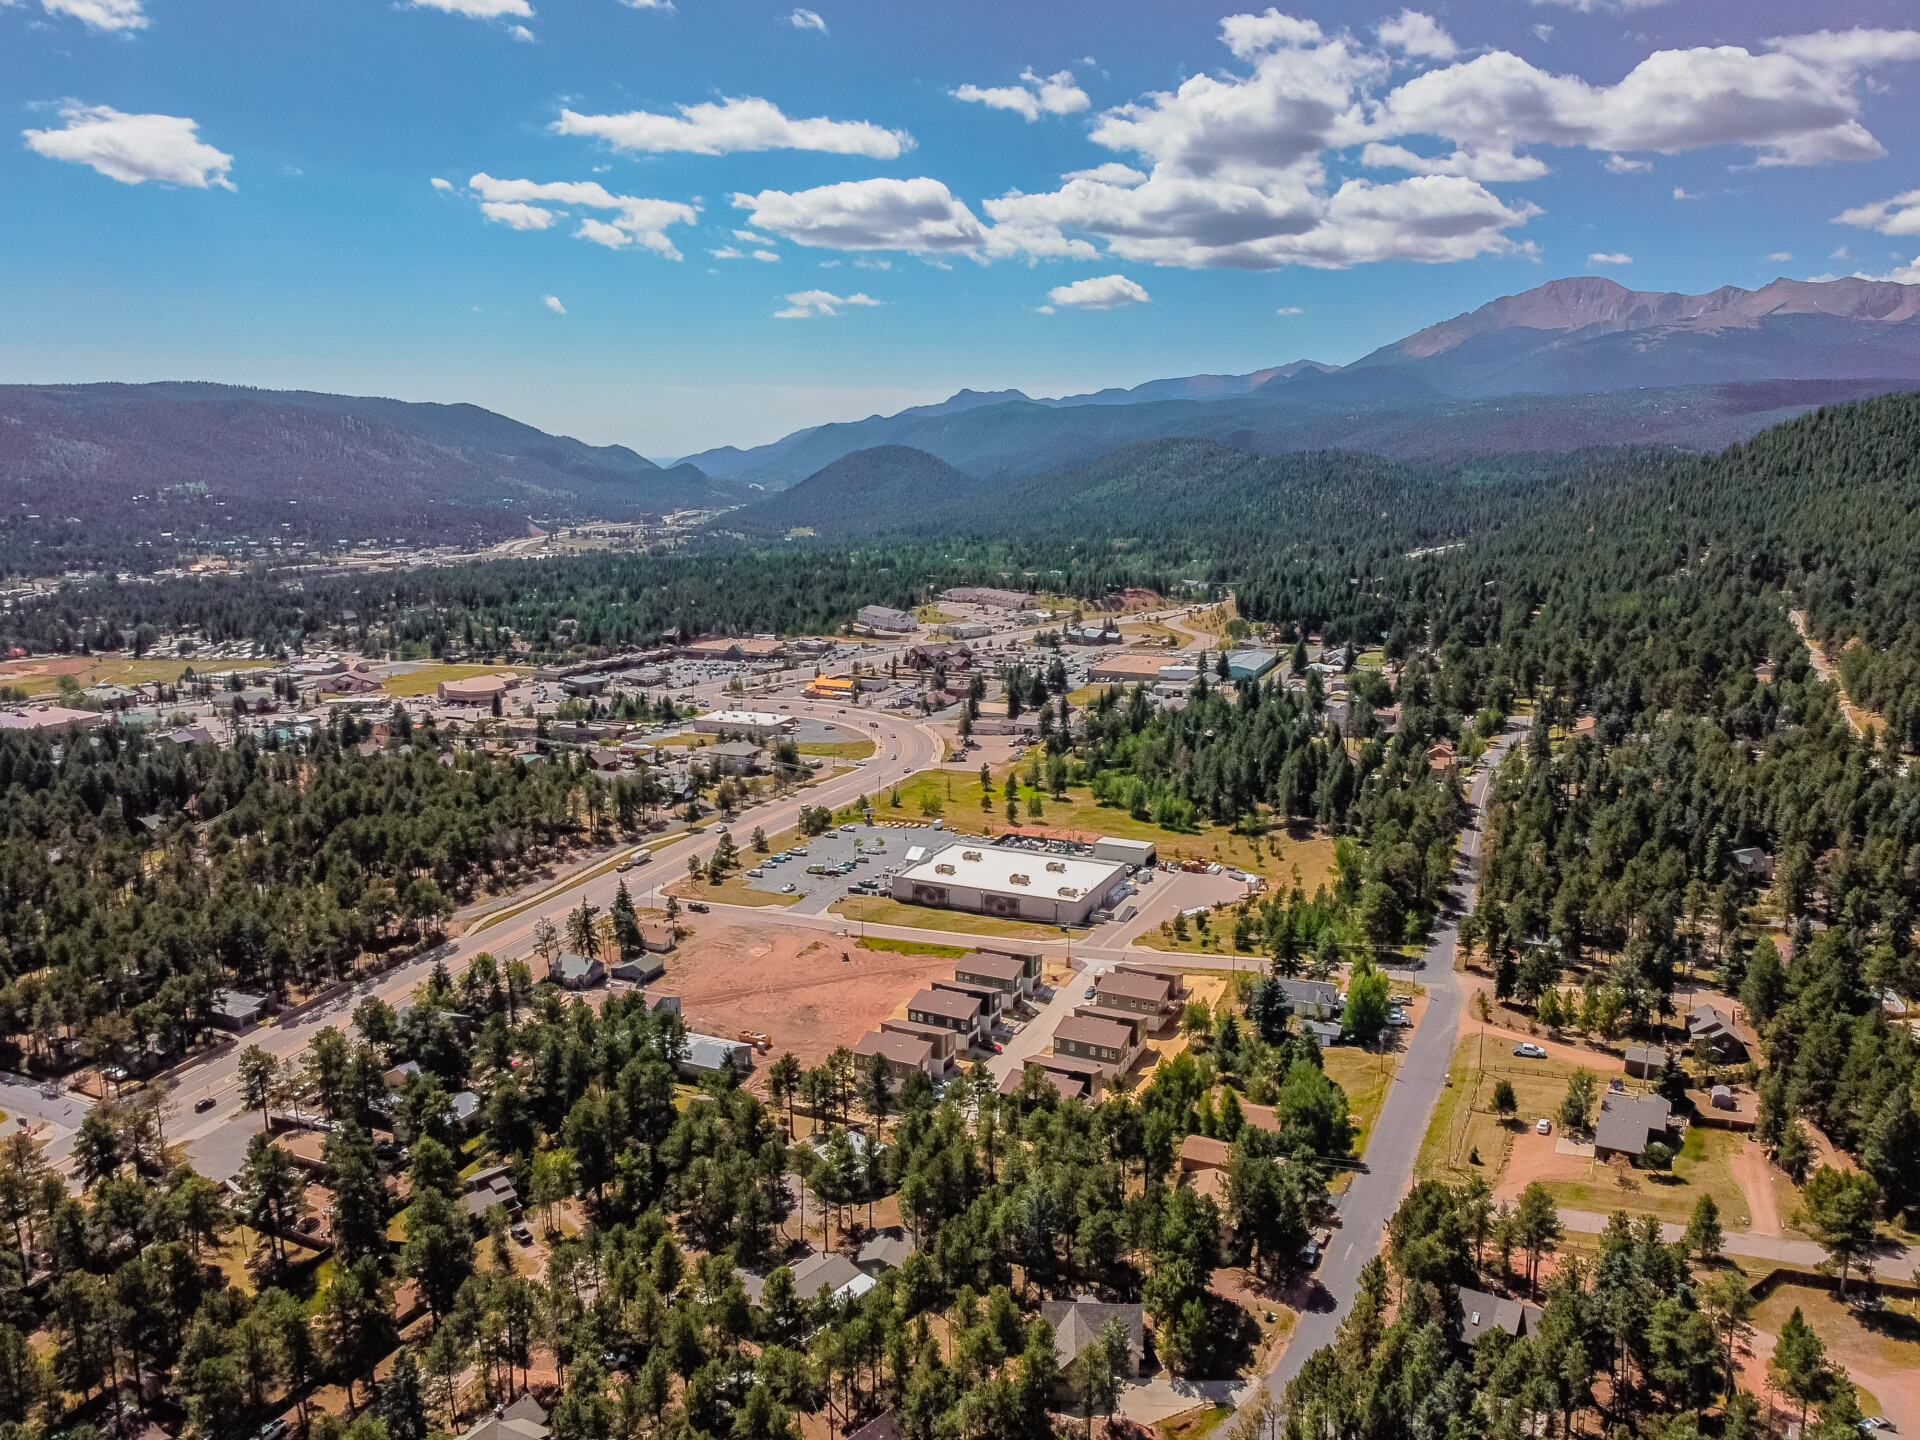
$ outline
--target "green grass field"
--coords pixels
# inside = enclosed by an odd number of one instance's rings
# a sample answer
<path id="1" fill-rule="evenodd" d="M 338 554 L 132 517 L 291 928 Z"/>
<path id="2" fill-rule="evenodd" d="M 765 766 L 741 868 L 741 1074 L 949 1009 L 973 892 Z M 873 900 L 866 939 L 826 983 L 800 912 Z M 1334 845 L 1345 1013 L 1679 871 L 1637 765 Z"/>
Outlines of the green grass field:
<path id="1" fill-rule="evenodd" d="M 955 932 L 1007 939 L 1062 939 L 1063 931 L 1055 927 L 964 912 L 911 905 L 882 896 L 869 897 L 847 897 L 829 906 L 830 911 L 851 921 L 877 925 Z M 1070 932 L 1077 937 L 1089 933 L 1082 928 Z"/>
<path id="2" fill-rule="evenodd" d="M 434 664 L 410 672 L 389 676 L 383 683 L 384 692 L 399 697 L 413 697 L 436 693 L 442 682 L 493 674 L 520 674 L 524 680 L 526 672 L 505 667 L 457 664 Z M 503 698 L 503 704 L 519 704 L 523 698 L 511 694 Z"/>

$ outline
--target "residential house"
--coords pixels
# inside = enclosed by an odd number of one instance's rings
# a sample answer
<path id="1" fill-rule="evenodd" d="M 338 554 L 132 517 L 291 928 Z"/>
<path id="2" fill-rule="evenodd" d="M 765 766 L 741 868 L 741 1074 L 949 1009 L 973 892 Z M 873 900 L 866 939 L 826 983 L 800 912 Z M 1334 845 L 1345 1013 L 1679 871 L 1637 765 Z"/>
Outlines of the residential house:
<path id="1" fill-rule="evenodd" d="M 955 1031 L 944 1027 L 922 1024 L 907 1020 L 887 1019 L 880 1023 L 879 1031 L 924 1040 L 930 1045 L 932 1069 L 928 1072 L 935 1080 L 944 1079 L 956 1066 L 960 1037 Z"/>
<path id="2" fill-rule="evenodd" d="M 1733 851 L 1731 857 L 1735 869 L 1744 877 L 1762 884 L 1771 883 L 1774 871 L 1774 859 L 1769 853 L 1756 847 L 1743 847 Z"/>
<path id="3" fill-rule="evenodd" d="M 601 984 L 605 977 L 605 970 L 600 959 L 569 953 L 560 953 L 549 963 L 548 978 L 568 990 L 584 990 Z"/>
<path id="4" fill-rule="evenodd" d="M 680 1063 L 682 1073 L 694 1078 L 719 1074 L 730 1067 L 736 1074 L 743 1075 L 752 1070 L 752 1053 L 750 1045 L 742 1042 L 689 1032 L 685 1037 L 686 1052 Z"/>
<path id="5" fill-rule="evenodd" d="M 1686 1016 L 1690 1040 L 1705 1049 L 1716 1061 L 1727 1063 L 1744 1058 L 1746 1045 L 1739 1035 L 1732 1017 L 1722 1010 L 1710 1004 L 1701 1004 L 1689 1011 Z"/>
<path id="6" fill-rule="evenodd" d="M 1144 1355 L 1144 1327 L 1142 1306 L 1104 1303 L 1088 1299 L 1044 1301 L 1041 1315 L 1054 1329 L 1057 1364 L 1063 1373 L 1095 1341 L 1108 1321 L 1118 1321 L 1126 1334 L 1128 1345 L 1128 1378 L 1137 1378 Z"/>
<path id="7" fill-rule="evenodd" d="M 1131 1027 L 1116 1021 L 1083 1016 L 1070 1016 L 1060 1022 L 1054 1033 L 1053 1046 L 1055 1054 L 1094 1062 L 1110 1073 L 1120 1073 L 1129 1068 L 1140 1051 Z"/>
<path id="8" fill-rule="evenodd" d="M 461 1440 L 545 1440 L 549 1432 L 546 1411 L 530 1393 L 526 1393 L 510 1405 L 499 1405 L 465 1433 Z"/>
<path id="9" fill-rule="evenodd" d="M 1499 1297 L 1473 1289 L 1462 1288 L 1458 1291 L 1460 1339 L 1469 1348 L 1488 1330 L 1498 1329 L 1515 1338 L 1525 1338 L 1539 1326 L 1543 1313 L 1542 1309 L 1515 1299 Z"/>
<path id="10" fill-rule="evenodd" d="M 921 1037 L 882 1030 L 868 1031 L 855 1046 L 853 1052 L 857 1061 L 868 1064 L 874 1055 L 882 1056 L 888 1068 L 890 1085 L 897 1091 L 908 1077 L 916 1072 L 933 1077 L 937 1063 L 931 1042 Z"/>
<path id="11" fill-rule="evenodd" d="M 1630 1095 L 1623 1091 L 1610 1090 L 1602 1096 L 1594 1140 L 1596 1159 L 1607 1160 L 1617 1155 L 1638 1161 L 1650 1143 L 1665 1138 L 1670 1123 L 1671 1107 L 1666 1099 L 1657 1095 Z"/>
<path id="12" fill-rule="evenodd" d="M 1282 978 L 1279 983 L 1292 1013 L 1304 1019 L 1319 1020 L 1336 1019 L 1344 1012 L 1344 998 L 1337 986 L 1329 982 Z"/>
<path id="13" fill-rule="evenodd" d="M 855 1258 L 856 1266 L 873 1275 L 888 1268 L 899 1268 L 914 1252 L 916 1247 L 902 1227 L 895 1226 L 879 1229 L 861 1243 Z"/>
<path id="14" fill-rule="evenodd" d="M 1623 1053 L 1625 1073 L 1630 1077 L 1646 1079 L 1656 1078 L 1663 1072 L 1667 1062 L 1667 1052 L 1661 1047 L 1628 1046 Z"/>
<path id="15" fill-rule="evenodd" d="M 1156 1029 L 1174 1020 L 1180 1008 L 1175 983 L 1165 977 L 1139 971 L 1115 970 L 1099 976 L 1095 982 L 1094 1004 L 1102 1008 L 1145 1017 L 1150 1028 Z"/>
<path id="16" fill-rule="evenodd" d="M 984 1009 L 989 1030 L 1000 1019 L 1009 999 L 1008 993 L 999 986 L 956 978 L 951 980 L 933 979 L 928 983 L 933 990 L 968 995 L 979 1000 Z"/>
<path id="17" fill-rule="evenodd" d="M 1004 992 L 1010 1002 L 1025 998 L 1031 994 L 1034 979 L 1024 958 L 1011 955 L 983 951 L 970 954 L 955 963 L 955 980 L 977 987 L 989 987 Z"/>
<path id="18" fill-rule="evenodd" d="M 967 1045 L 984 1036 L 986 1028 L 986 1013 L 984 1003 L 977 996 L 940 988 L 927 988 L 919 991 L 908 1003 L 908 1020 L 918 1024 L 942 1027 L 960 1034 Z"/>
<path id="19" fill-rule="evenodd" d="M 519 1214 L 521 1203 L 511 1177 L 511 1166 L 497 1165 L 476 1172 L 465 1180 L 465 1208 L 471 1220 L 477 1224 L 484 1223 L 484 1216 L 491 1207 L 497 1204 L 503 1207 L 509 1215 Z"/>
<path id="20" fill-rule="evenodd" d="M 1224 1208 L 1226 1203 L 1227 1174 L 1232 1148 L 1227 1142 L 1195 1134 L 1183 1138 L 1179 1154 L 1179 1182 L 1199 1194 L 1211 1197 Z"/>
<path id="21" fill-rule="evenodd" d="M 796 1294 L 811 1301 L 824 1288 L 835 1298 L 857 1298 L 873 1288 L 875 1280 L 839 1253 L 814 1253 L 791 1268 Z"/>

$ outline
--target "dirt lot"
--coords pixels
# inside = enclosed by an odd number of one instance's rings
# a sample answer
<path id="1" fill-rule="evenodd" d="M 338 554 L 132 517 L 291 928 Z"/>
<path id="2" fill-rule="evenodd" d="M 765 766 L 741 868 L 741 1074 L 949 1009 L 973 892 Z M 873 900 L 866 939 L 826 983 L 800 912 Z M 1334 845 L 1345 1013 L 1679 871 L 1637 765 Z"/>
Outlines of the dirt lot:
<path id="1" fill-rule="evenodd" d="M 679 995 L 689 1029 L 729 1037 L 745 1029 L 771 1036 L 772 1051 L 757 1061 L 756 1076 L 764 1076 L 767 1060 L 789 1050 L 806 1066 L 818 1065 L 837 1045 L 850 1045 L 898 1010 L 930 978 L 951 976 L 955 962 L 950 957 L 864 949 L 855 939 L 769 925 L 735 926 L 716 917 L 700 922 L 695 936 L 670 958 L 659 991 Z"/>

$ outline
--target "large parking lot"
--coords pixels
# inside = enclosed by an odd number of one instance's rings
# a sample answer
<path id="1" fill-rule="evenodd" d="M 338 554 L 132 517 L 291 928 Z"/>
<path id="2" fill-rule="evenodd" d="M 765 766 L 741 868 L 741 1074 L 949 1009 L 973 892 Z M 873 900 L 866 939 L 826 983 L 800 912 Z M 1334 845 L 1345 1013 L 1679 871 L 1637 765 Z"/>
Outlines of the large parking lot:
<path id="1" fill-rule="evenodd" d="M 762 875 L 747 874 L 744 881 L 748 887 L 770 893 L 795 893 L 803 896 L 793 908 L 802 913 L 817 913 L 845 894 L 849 886 L 865 880 L 884 883 L 889 871 L 904 866 L 909 847 L 930 846 L 952 840 L 952 833 L 927 827 L 890 827 L 861 825 L 837 829 L 802 843 L 806 853 L 780 862 L 746 853 L 742 859 L 758 860 Z M 852 868 L 842 873 L 831 873 L 835 867 L 851 862 Z M 829 873 L 809 874 L 809 867 L 825 866 Z"/>

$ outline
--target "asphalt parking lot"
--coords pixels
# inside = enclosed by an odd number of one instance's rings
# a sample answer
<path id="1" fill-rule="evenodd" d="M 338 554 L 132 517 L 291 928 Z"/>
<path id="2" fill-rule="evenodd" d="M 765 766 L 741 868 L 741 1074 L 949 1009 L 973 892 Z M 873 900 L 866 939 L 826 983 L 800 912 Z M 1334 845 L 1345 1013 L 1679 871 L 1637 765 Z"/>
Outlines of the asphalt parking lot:
<path id="1" fill-rule="evenodd" d="M 845 894 L 847 887 L 859 881 L 884 877 L 889 870 L 906 865 L 906 853 L 912 846 L 933 846 L 953 840 L 953 833 L 928 827 L 895 827 L 856 825 L 850 834 L 838 828 L 804 843 L 807 853 L 779 864 L 745 851 L 742 859 L 755 861 L 763 876 L 745 875 L 746 886 L 771 893 L 786 893 L 784 887 L 791 884 L 802 898 L 794 908 L 803 913 L 818 913 Z M 817 865 L 834 866 L 860 856 L 867 857 L 846 874 L 808 874 L 808 868 Z"/>

